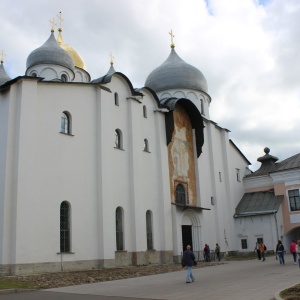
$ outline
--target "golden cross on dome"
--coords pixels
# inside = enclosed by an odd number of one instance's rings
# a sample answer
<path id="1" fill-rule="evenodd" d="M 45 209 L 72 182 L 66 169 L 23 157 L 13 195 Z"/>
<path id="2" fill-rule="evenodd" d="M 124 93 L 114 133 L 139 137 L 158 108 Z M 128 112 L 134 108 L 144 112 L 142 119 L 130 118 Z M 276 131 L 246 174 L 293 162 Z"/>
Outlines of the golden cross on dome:
<path id="1" fill-rule="evenodd" d="M 2 50 L 0 54 L 1 54 L 1 63 L 4 63 L 4 58 L 6 55 L 3 50 Z"/>
<path id="2" fill-rule="evenodd" d="M 51 30 L 51 32 L 54 32 L 55 28 L 56 24 L 57 25 L 54 20 L 54 17 L 53 19 L 49 21 L 52 25 Z"/>
<path id="3" fill-rule="evenodd" d="M 110 58 L 110 64 L 113 65 L 114 61 L 114 56 L 113 58 L 112 52 L 109 54 Z"/>
<path id="4" fill-rule="evenodd" d="M 172 29 L 169 33 L 171 37 L 171 46 L 170 44 L 171 48 L 174 48 L 175 47 L 173 39 L 175 36 L 173 34 Z"/>
<path id="5" fill-rule="evenodd" d="M 62 26 L 62 22 L 64 21 L 61 15 L 61 13 L 60 11 L 58 16 L 57 14 L 57 17 L 59 21 L 59 27 L 61 30 Z"/>

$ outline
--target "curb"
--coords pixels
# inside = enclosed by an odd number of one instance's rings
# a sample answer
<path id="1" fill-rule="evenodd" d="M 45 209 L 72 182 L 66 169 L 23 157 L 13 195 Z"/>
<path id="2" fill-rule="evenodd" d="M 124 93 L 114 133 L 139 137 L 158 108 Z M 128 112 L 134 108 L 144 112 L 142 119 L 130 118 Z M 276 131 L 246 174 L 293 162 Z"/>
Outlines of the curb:
<path id="1" fill-rule="evenodd" d="M 5 290 L 0 290 L 0 295 L 7 294 L 20 293 L 24 292 L 28 292 L 37 291 L 36 289 L 3 289 Z"/>

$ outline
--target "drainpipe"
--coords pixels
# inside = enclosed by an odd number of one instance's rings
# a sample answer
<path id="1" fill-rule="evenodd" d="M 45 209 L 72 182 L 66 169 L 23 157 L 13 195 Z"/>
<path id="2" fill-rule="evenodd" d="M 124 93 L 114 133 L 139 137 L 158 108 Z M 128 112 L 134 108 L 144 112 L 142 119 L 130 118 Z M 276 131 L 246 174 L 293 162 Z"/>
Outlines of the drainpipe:
<path id="1" fill-rule="evenodd" d="M 279 240 L 278 225 L 277 221 L 276 212 L 274 212 L 275 225 L 276 227 L 277 241 Z"/>

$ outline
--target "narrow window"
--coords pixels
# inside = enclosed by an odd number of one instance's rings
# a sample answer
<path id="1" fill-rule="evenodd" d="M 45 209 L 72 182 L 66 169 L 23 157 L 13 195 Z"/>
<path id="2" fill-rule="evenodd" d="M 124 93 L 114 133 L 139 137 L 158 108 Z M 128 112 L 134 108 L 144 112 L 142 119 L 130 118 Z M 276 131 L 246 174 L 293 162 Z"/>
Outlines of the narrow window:
<path id="1" fill-rule="evenodd" d="M 204 112 L 204 103 L 203 99 L 200 99 L 201 113 L 201 114 L 205 115 Z"/>
<path id="2" fill-rule="evenodd" d="M 123 212 L 121 207 L 118 207 L 116 210 L 116 245 L 117 251 L 121 251 L 124 250 L 123 241 Z"/>
<path id="3" fill-rule="evenodd" d="M 248 249 L 247 244 L 247 239 L 241 239 L 241 248 L 244 249 Z"/>
<path id="4" fill-rule="evenodd" d="M 143 114 L 144 118 L 147 118 L 147 109 L 145 105 L 143 107 Z"/>
<path id="5" fill-rule="evenodd" d="M 153 241 L 152 224 L 152 214 L 150 210 L 149 209 L 146 213 L 146 224 L 147 240 L 147 250 L 153 250 Z"/>
<path id="6" fill-rule="evenodd" d="M 296 190 L 290 190 L 288 191 L 289 197 L 290 210 L 293 211 L 299 211 L 300 209 L 300 204 L 299 189 L 294 189 Z"/>
<path id="7" fill-rule="evenodd" d="M 115 132 L 115 148 L 120 149 L 124 148 L 123 147 L 122 142 L 122 132 L 118 129 L 116 129 Z"/>
<path id="8" fill-rule="evenodd" d="M 149 152 L 149 143 L 147 139 L 144 139 L 144 150 L 145 152 Z"/>
<path id="9" fill-rule="evenodd" d="M 60 132 L 63 133 L 67 134 L 71 134 L 71 117 L 70 113 L 69 113 L 65 111 L 64 111 L 61 116 L 61 128 Z"/>
<path id="10" fill-rule="evenodd" d="M 182 184 L 178 184 L 176 187 L 176 203 L 178 204 L 185 205 L 186 203 L 186 194 L 184 186 Z"/>
<path id="11" fill-rule="evenodd" d="M 114 97 L 115 105 L 118 106 L 119 106 L 119 100 L 118 93 L 114 93 Z"/>
<path id="12" fill-rule="evenodd" d="M 240 170 L 238 169 L 236 169 L 236 175 L 237 181 L 241 182 L 239 181 L 241 181 L 240 178 Z"/>
<path id="13" fill-rule="evenodd" d="M 67 75 L 66 74 L 62 74 L 61 77 L 61 81 L 63 82 L 67 82 L 68 80 Z"/>
<path id="14" fill-rule="evenodd" d="M 220 171 L 219 174 L 219 181 L 222 182 L 222 175 Z"/>
<path id="15" fill-rule="evenodd" d="M 61 203 L 60 210 L 60 252 L 70 252 L 70 206 L 68 202 L 64 201 Z"/>

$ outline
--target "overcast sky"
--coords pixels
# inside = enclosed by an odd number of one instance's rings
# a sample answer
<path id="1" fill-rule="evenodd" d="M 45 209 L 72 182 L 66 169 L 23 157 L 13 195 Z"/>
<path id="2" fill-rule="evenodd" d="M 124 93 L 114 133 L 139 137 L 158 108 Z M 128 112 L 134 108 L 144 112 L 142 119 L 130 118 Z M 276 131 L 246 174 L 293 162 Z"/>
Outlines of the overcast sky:
<path id="1" fill-rule="evenodd" d="M 49 20 L 58 16 L 60 11 L 64 20 L 62 24 L 64 42 L 77 50 L 83 58 L 93 80 L 107 73 L 110 66 L 109 52 L 113 52 L 115 69 L 128 77 L 135 88 L 143 87 L 148 74 L 165 61 L 170 53 L 170 37 L 168 33 L 172 29 L 175 36 L 174 40 L 176 53 L 185 61 L 201 70 L 208 82 L 208 92 L 212 98 L 210 109 L 210 118 L 220 126 L 230 130 L 230 137 L 252 164 L 251 170 L 255 170 L 261 165 L 255 160 L 264 154 L 263 150 L 266 146 L 272 149 L 270 153 L 282 160 L 300 152 L 300 23 L 300 0 L 294 0 L 128 0 L 0 0 L 1 14 L 0 49 L 7 54 L 4 65 L 9 76 L 13 78 L 26 74 L 26 60 L 31 51 L 42 45 L 49 38 L 51 26 Z"/>

